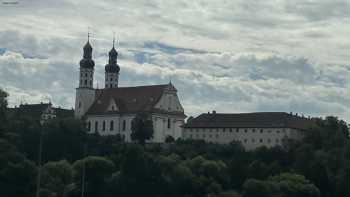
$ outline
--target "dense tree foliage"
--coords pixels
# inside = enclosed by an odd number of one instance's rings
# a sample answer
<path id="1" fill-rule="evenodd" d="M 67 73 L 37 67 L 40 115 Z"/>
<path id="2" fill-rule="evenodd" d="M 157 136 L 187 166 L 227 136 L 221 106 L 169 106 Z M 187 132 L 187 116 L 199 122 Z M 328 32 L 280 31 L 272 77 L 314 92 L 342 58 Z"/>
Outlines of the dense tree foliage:
<path id="1" fill-rule="evenodd" d="M 0 88 L 0 135 L 1 135 L 5 128 L 5 126 L 7 123 L 7 119 L 6 112 L 8 103 L 7 100 L 8 94 Z"/>
<path id="2" fill-rule="evenodd" d="M 131 139 L 134 141 L 136 141 L 143 145 L 145 144 L 146 140 L 148 140 L 152 138 L 154 133 L 153 124 L 152 118 L 150 114 L 141 112 L 143 113 L 141 113 L 136 114 L 136 115 L 132 121 L 131 126 L 131 131 L 132 129 L 131 135 Z"/>
<path id="3" fill-rule="evenodd" d="M 134 134 L 134 138 L 139 144 L 123 143 L 121 136 L 110 136 L 88 135 L 85 131 L 85 127 L 82 121 L 71 119 L 57 119 L 49 121 L 42 126 L 30 117 L 11 117 L 3 124 L 0 139 L 0 186 L 3 196 L 11 196 L 34 197 L 36 189 L 39 133 L 43 132 L 43 162 L 40 197 L 80 197 L 83 187 L 86 196 L 110 197 L 115 196 L 151 196 L 160 197 L 164 196 L 175 197 L 183 196 L 192 197 L 251 197 L 350 197 L 350 150 L 349 129 L 346 123 L 334 117 L 329 117 L 317 120 L 317 126 L 305 132 L 305 138 L 299 142 L 288 141 L 282 146 L 270 148 L 262 147 L 252 151 L 245 151 L 241 144 L 235 142 L 225 145 L 212 144 L 194 140 L 171 140 L 166 144 L 144 144 L 151 134 Z M 149 132 L 151 127 L 147 122 L 148 118 L 142 117 L 134 121 L 134 131 L 139 132 L 145 129 Z M 6 99 L 7 94 L 3 94 L 2 98 Z"/>

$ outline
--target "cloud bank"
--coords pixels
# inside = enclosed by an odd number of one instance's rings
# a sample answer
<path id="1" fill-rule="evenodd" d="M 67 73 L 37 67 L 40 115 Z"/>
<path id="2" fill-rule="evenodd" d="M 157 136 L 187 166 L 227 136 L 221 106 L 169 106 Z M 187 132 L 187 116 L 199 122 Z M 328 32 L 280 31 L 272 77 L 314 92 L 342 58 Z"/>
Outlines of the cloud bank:
<path id="1" fill-rule="evenodd" d="M 121 67 L 120 86 L 146 85 L 173 82 L 177 88 L 187 115 L 194 115 L 213 110 L 220 112 L 291 111 L 316 116 L 334 115 L 350 121 L 350 76 L 349 55 L 350 42 L 347 38 L 350 32 L 348 11 L 350 7 L 348 1 L 333 1 L 327 0 L 313 1 L 299 0 L 291 2 L 282 0 L 274 0 L 258 2 L 247 0 L 225 1 L 163 1 L 159 0 L 143 1 L 72 1 L 35 0 L 37 1 L 19 1 L 19 5 L 0 5 L 0 77 L 0 86 L 10 93 L 10 105 L 18 105 L 21 101 L 30 103 L 51 100 L 54 104 L 72 108 L 78 77 L 78 64 L 82 54 L 82 47 L 86 41 L 87 27 L 91 27 L 92 35 L 93 55 L 96 63 L 95 72 L 95 86 L 103 87 L 104 66 L 107 62 L 107 54 L 111 47 L 114 31 L 118 40 L 119 63 Z"/>

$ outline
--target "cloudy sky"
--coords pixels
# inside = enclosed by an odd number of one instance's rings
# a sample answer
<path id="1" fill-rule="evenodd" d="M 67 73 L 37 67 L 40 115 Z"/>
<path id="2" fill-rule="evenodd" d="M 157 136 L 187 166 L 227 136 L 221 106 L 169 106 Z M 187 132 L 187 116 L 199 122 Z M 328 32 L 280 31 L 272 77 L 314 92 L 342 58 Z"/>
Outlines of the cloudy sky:
<path id="1" fill-rule="evenodd" d="M 75 88 L 78 84 L 78 63 L 82 56 L 82 48 L 87 39 L 88 27 L 91 27 L 92 37 L 91 42 L 94 48 L 93 55 L 96 63 L 95 72 L 95 87 L 104 87 L 104 66 L 107 62 L 107 53 L 111 48 L 114 31 L 118 40 L 119 63 L 121 67 L 120 82 L 121 86 L 147 85 L 168 83 L 170 78 L 176 87 L 187 115 L 194 115 L 213 110 L 221 112 L 283 111 L 315 116 L 335 115 L 350 122 L 350 38 L 350 0 L 266 0 L 262 1 L 250 0 L 178 0 L 174 1 L 162 0 L 33 0 L 0 0 L 0 87 L 10 93 L 9 102 L 13 106 L 23 102 L 32 103 L 51 100 L 55 105 L 71 108 L 74 103 Z"/>

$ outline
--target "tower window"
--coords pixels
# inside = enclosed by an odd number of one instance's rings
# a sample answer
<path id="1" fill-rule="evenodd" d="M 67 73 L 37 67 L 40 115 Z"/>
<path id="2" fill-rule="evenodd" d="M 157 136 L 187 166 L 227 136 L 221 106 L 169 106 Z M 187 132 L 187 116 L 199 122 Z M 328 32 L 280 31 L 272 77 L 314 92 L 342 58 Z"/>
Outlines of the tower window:
<path id="1" fill-rule="evenodd" d="M 87 80 L 86 81 L 85 79 L 84 84 L 87 85 Z"/>
<path id="2" fill-rule="evenodd" d="M 168 118 L 167 127 L 169 130 L 171 127 L 171 123 L 170 118 Z"/>
<path id="3" fill-rule="evenodd" d="M 110 131 L 113 131 L 114 129 L 114 122 L 112 120 L 110 123 Z"/>
<path id="4" fill-rule="evenodd" d="M 90 81 L 90 86 L 92 86 L 92 81 Z"/>
<path id="5" fill-rule="evenodd" d="M 103 123 L 102 130 L 105 131 L 105 128 L 106 124 L 104 120 Z"/>
<path id="6" fill-rule="evenodd" d="M 85 77 L 88 77 L 88 74 L 86 72 Z"/>
<path id="7" fill-rule="evenodd" d="M 110 88 L 112 88 L 112 84 L 110 84 Z"/>
<path id="8" fill-rule="evenodd" d="M 91 122 L 89 121 L 87 125 L 87 130 L 90 131 L 91 129 Z"/>

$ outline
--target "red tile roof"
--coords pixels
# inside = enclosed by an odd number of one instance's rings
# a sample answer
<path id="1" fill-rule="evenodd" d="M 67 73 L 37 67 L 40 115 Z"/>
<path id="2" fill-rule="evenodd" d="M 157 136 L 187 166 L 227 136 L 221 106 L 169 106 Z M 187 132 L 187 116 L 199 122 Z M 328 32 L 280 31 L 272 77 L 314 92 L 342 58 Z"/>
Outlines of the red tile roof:
<path id="1" fill-rule="evenodd" d="M 255 113 L 244 113 L 230 114 L 214 113 L 202 114 L 197 117 L 193 119 L 188 121 L 184 126 L 184 128 L 292 128 L 305 130 L 314 125 L 315 123 L 313 120 L 306 118 L 290 114 L 283 112 L 259 112 Z"/>
<path id="2" fill-rule="evenodd" d="M 131 87 L 123 87 L 115 88 L 101 89 L 96 91 L 96 99 L 93 104 L 90 108 L 87 113 L 89 115 L 96 115 L 110 113 L 127 113 L 148 112 L 167 113 L 171 114 L 171 112 L 161 111 L 159 109 L 155 109 L 154 107 L 160 99 L 164 91 L 171 89 L 171 90 L 176 91 L 176 89 L 170 84 L 166 84 L 162 85 L 141 86 Z M 112 99 L 114 100 L 118 108 L 118 112 L 108 112 L 107 109 Z M 178 115 L 185 115 L 182 113 L 175 113 Z"/>

